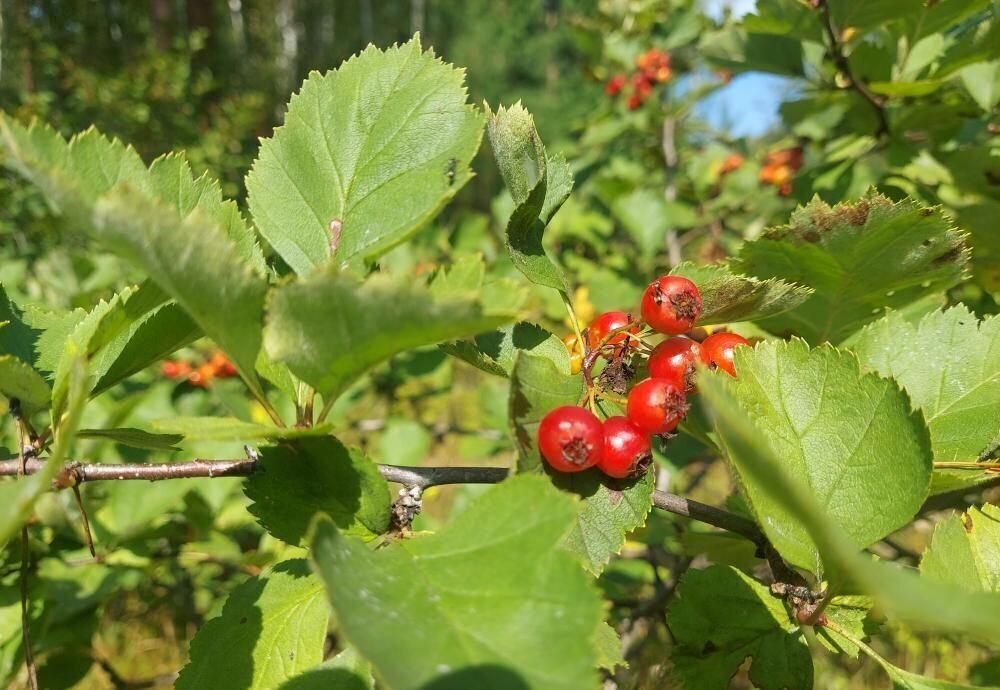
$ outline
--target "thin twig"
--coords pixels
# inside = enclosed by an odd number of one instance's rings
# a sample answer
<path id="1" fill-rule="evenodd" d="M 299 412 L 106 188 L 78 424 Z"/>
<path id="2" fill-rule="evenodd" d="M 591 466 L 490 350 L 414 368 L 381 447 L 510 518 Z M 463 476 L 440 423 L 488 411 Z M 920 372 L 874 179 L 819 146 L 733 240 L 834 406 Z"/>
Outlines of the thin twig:
<path id="1" fill-rule="evenodd" d="M 257 461 L 253 459 L 223 460 L 198 460 L 184 462 L 148 464 L 106 464 L 69 461 L 54 482 L 56 488 L 66 488 L 87 482 L 113 480 L 118 481 L 155 481 L 186 478 L 241 477 L 250 476 L 257 468 Z M 509 469 L 504 467 L 458 467 L 436 466 L 412 467 L 389 465 L 378 465 L 379 471 L 387 481 L 423 489 L 433 486 L 456 484 L 488 484 L 499 483 L 509 476 Z M 758 544 L 763 542 L 764 536 L 752 521 L 719 508 L 663 491 L 658 490 L 653 492 L 653 504 L 659 509 L 708 524 L 747 538 Z M 0 476 L 16 476 L 18 460 L 0 460 Z M 33 474 L 44 468 L 45 460 L 29 459 L 26 463 L 26 474 Z"/>
<path id="2" fill-rule="evenodd" d="M 83 531 L 84 531 L 85 540 L 92 557 L 97 558 L 96 552 L 87 512 L 82 500 L 80 489 L 77 485 L 73 485 L 72 488 L 78 508 L 81 514 Z"/>
<path id="3" fill-rule="evenodd" d="M 848 80 L 851 86 L 874 110 L 879 123 L 875 136 L 882 137 L 889 134 L 889 125 L 884 106 L 884 99 L 876 94 L 861 80 L 855 76 L 849 61 L 843 51 L 843 47 L 838 37 L 827 0 L 820 0 L 818 7 L 823 26 L 829 42 L 829 50 L 835 64 Z"/>

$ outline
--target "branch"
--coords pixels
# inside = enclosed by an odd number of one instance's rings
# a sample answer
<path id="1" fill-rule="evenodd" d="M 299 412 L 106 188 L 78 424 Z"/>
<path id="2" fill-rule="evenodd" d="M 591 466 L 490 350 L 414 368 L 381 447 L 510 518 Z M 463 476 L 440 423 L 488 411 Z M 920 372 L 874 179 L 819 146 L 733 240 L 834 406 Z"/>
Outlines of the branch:
<path id="1" fill-rule="evenodd" d="M 59 472 L 53 484 L 58 489 L 72 487 L 85 482 L 110 480 L 121 481 L 137 480 L 152 481 L 187 478 L 245 477 L 250 475 L 258 468 L 256 459 L 220 460 L 198 459 L 186 462 L 145 464 L 103 464 L 71 461 Z M 391 465 L 378 465 L 379 471 L 387 481 L 423 489 L 433 486 L 457 484 L 497 484 L 509 475 L 509 469 L 502 467 L 410 467 Z M 670 493 L 658 490 L 653 493 L 653 505 L 661 510 L 702 522 L 744 537 L 759 545 L 764 542 L 764 536 L 752 521 L 718 508 Z M 19 460 L 0 460 L 0 476 L 18 476 Z M 25 474 L 30 475 L 40 471 L 46 461 L 34 458 L 26 461 Z"/>
<path id="2" fill-rule="evenodd" d="M 836 65 L 849 81 L 851 87 L 874 109 L 878 122 L 876 136 L 881 137 L 889 133 L 889 126 L 887 117 L 884 107 L 884 99 L 872 92 L 868 86 L 854 75 L 852 68 L 844 52 L 833 23 L 828 0 L 818 0 L 818 7 L 825 32 L 829 41 L 830 53 Z"/>

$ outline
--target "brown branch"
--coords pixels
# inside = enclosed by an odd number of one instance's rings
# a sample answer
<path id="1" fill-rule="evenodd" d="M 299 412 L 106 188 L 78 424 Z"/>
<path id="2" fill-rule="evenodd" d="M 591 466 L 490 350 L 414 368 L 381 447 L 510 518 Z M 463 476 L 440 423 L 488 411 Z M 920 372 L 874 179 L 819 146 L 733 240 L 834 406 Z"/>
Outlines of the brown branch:
<path id="1" fill-rule="evenodd" d="M 874 110 L 879 123 L 875 135 L 879 137 L 889 134 L 889 125 L 884 106 L 884 99 L 876 94 L 861 80 L 854 75 L 853 70 L 844 52 L 833 23 L 828 0 L 819 0 L 817 4 L 825 32 L 829 42 L 829 50 L 835 64 L 848 80 L 851 86 Z"/>
<path id="2" fill-rule="evenodd" d="M 152 481 L 186 478 L 242 477 L 252 475 L 258 465 L 256 459 L 220 460 L 207 460 L 200 459 L 184 462 L 148 464 L 109 464 L 69 462 L 54 480 L 54 486 L 58 489 L 75 486 L 81 483 L 106 480 L 125 481 L 133 480 Z M 457 484 L 491 484 L 500 482 L 510 474 L 507 467 L 410 467 L 391 465 L 379 465 L 379 471 L 387 481 L 423 489 L 433 486 Z M 667 492 L 658 490 L 653 492 L 653 504 L 659 509 L 708 524 L 744 537 L 758 544 L 764 543 L 764 536 L 752 521 L 724 510 Z M 0 476 L 17 476 L 18 460 L 0 460 Z M 31 459 L 26 462 L 25 473 L 31 475 L 44 468 L 45 460 Z"/>

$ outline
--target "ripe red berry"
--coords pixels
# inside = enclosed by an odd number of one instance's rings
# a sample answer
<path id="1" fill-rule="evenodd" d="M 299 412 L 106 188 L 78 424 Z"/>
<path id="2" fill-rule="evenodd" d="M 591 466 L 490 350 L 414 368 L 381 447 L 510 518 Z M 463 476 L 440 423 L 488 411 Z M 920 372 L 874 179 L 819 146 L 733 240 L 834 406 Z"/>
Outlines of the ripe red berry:
<path id="1" fill-rule="evenodd" d="M 610 332 L 628 325 L 633 320 L 630 314 L 620 311 L 610 311 L 599 315 L 591 324 L 587 330 L 587 339 L 590 349 L 596 349 Z M 607 343 L 613 345 L 620 345 L 629 340 L 628 346 L 634 348 L 636 345 L 634 340 L 627 335 L 627 333 L 639 333 L 638 326 L 613 336 Z"/>
<path id="2" fill-rule="evenodd" d="M 696 286 L 685 277 L 668 275 L 659 278 L 651 283 L 644 292 L 641 302 L 641 311 L 643 320 L 656 331 L 669 335 L 677 335 L 685 332 L 693 326 L 701 312 L 702 302 L 700 294 Z"/>
<path id="3" fill-rule="evenodd" d="M 620 93 L 626 82 L 626 76 L 622 74 L 617 74 L 610 79 L 606 84 L 605 89 L 607 95 L 612 97 Z"/>
<path id="4" fill-rule="evenodd" d="M 541 454 L 554 469 L 563 472 L 579 472 L 597 464 L 601 458 L 604 442 L 602 424 L 594 414 L 580 407 L 572 406 L 563 406 L 550 411 L 542 420 L 538 429 L 538 443 Z"/>
<path id="5" fill-rule="evenodd" d="M 732 376 L 736 376 L 734 360 L 734 348 L 741 345 L 748 346 L 750 341 L 735 333 L 724 332 L 711 335 L 702 342 L 700 356 L 703 362 L 712 369 L 720 368 Z"/>
<path id="6" fill-rule="evenodd" d="M 652 459 L 649 436 L 625 416 L 616 416 L 606 419 L 603 426 L 604 436 L 604 444 L 603 455 L 597 466 L 606 475 L 616 478 L 638 477 L 644 473 Z"/>
<path id="7" fill-rule="evenodd" d="M 696 364 L 700 356 L 700 346 L 696 341 L 683 337 L 674 337 L 661 342 L 653 351 L 648 358 L 648 368 L 650 377 L 657 378 L 665 378 L 672 381 L 680 388 L 689 393 L 694 390 L 694 374 L 696 370 Z"/>
<path id="8" fill-rule="evenodd" d="M 665 434 L 674 430 L 687 413 L 688 407 L 683 389 L 670 379 L 664 378 L 648 378 L 636 385 L 630 392 L 627 399 L 626 412 L 628 418 L 639 428 L 649 434 Z"/>

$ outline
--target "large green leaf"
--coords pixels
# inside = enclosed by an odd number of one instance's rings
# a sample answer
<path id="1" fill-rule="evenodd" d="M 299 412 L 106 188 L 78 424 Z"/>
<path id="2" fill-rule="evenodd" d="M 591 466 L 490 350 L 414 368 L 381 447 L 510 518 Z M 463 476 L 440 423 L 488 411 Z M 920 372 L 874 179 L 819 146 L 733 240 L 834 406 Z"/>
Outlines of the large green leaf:
<path id="1" fill-rule="evenodd" d="M 112 428 L 108 429 L 82 429 L 78 431 L 77 438 L 88 439 L 104 440 L 128 447 L 152 450 L 178 450 L 176 444 L 183 440 L 183 436 L 179 434 L 155 434 L 135 428 Z"/>
<path id="2" fill-rule="evenodd" d="M 432 51 L 422 52 L 418 36 L 406 43 L 383 51 L 371 46 L 336 69 L 321 75 L 313 71 L 290 101 L 284 125 L 261 145 L 260 154 L 246 180 L 252 214 L 257 227 L 286 263 L 302 276 L 331 255 L 331 223 L 338 220 L 342 224 L 336 263 L 360 263 L 400 243 L 429 221 L 471 176 L 469 164 L 480 145 L 484 118 L 467 103 L 463 72 L 440 61 Z"/>
<path id="3" fill-rule="evenodd" d="M 923 555 L 920 565 L 921 574 L 930 579 L 955 585 L 972 592 L 1000 592 L 1000 508 L 991 504 L 986 504 L 980 508 L 973 507 L 964 515 L 952 515 L 935 526 L 931 540 Z"/>
<path id="4" fill-rule="evenodd" d="M 744 243 L 734 268 L 762 279 L 779 278 L 815 289 L 811 297 L 798 307 L 759 322 L 774 333 L 795 333 L 816 344 L 825 340 L 838 343 L 869 322 L 878 318 L 886 307 L 898 308 L 953 284 L 962 276 L 969 258 L 963 235 L 939 209 L 923 207 L 909 199 L 895 204 L 880 195 L 872 195 L 852 204 L 829 206 L 817 199 L 793 213 L 790 225 L 766 230 L 759 240 Z"/>
<path id="5" fill-rule="evenodd" d="M 489 112 L 488 135 L 498 166 L 515 205 L 506 229 L 506 246 L 514 264 L 530 281 L 566 292 L 566 282 L 559 268 L 547 255 L 542 244 L 542 236 L 546 225 L 568 196 L 573 186 L 572 174 L 563 158 L 548 156 L 537 132 L 531 115 L 519 102 L 508 108 L 500 107 L 496 113 Z"/>
<path id="6" fill-rule="evenodd" d="M 29 415 L 48 406 L 51 394 L 48 383 L 30 365 L 11 355 L 0 355 L 0 396 L 10 399 L 18 399 L 25 413 Z"/>
<path id="7" fill-rule="evenodd" d="M 332 266 L 317 271 L 307 278 L 276 288 L 269 301 L 265 343 L 269 355 L 275 360 L 287 364 L 293 373 L 320 391 L 327 400 L 332 400 L 357 378 L 376 365 L 403 351 L 485 332 L 515 320 L 524 294 L 505 281 L 479 286 L 482 276 L 482 265 L 479 259 L 475 289 L 466 289 L 466 280 L 450 281 L 448 273 L 439 274 L 430 285 L 418 284 L 409 276 L 375 275 L 362 282 Z M 454 270 L 465 273 L 469 263 L 461 263 Z"/>
<path id="8" fill-rule="evenodd" d="M 871 595 L 876 606 L 887 615 L 915 627 L 930 629 L 939 634 L 953 633 L 974 636 L 1000 643 L 1000 595 L 989 593 L 970 593 L 959 587 L 936 582 L 894 565 L 860 554 L 856 545 L 819 504 L 813 492 L 796 473 L 792 472 L 766 441 L 763 433 L 751 420 L 732 388 L 736 382 L 725 374 L 703 371 L 699 379 L 699 393 L 705 401 L 726 448 L 745 459 L 740 468 L 746 478 L 760 488 L 767 501 L 789 516 L 782 524 L 769 516 L 768 523 L 773 526 L 796 524 L 805 529 L 827 565 L 854 583 L 852 588 Z M 948 601 L 948 606 L 941 606 L 940 601 Z"/>
<path id="9" fill-rule="evenodd" d="M 341 633 L 369 660 L 387 690 L 415 690 L 434 680 L 433 688 L 522 688 L 526 690 L 576 690 L 597 687 L 595 638 L 598 626 L 603 625 L 602 606 L 592 584 L 571 555 L 559 548 L 577 513 L 572 499 L 539 477 L 515 477 L 491 488 L 436 534 L 393 543 L 374 552 L 360 542 L 342 535 L 329 520 L 318 523 L 312 543 L 312 555 L 327 587 Z"/>
<path id="10" fill-rule="evenodd" d="M 944 311 L 937 311 L 927 315 L 918 323 L 907 321 L 899 312 L 891 312 L 877 322 L 868 326 L 849 342 L 863 364 L 883 375 L 895 378 L 906 390 L 915 406 L 922 410 L 930 430 L 935 460 L 943 461 L 974 461 L 1000 434 L 1000 318 L 994 317 L 980 321 L 962 304 Z"/>
<path id="11" fill-rule="evenodd" d="M 96 235 L 111 248 L 143 269 L 163 291 L 178 302 L 202 331 L 224 349 L 249 385 L 259 392 L 260 385 L 255 372 L 255 364 L 261 343 L 264 295 L 267 289 L 266 280 L 260 272 L 240 259 L 236 245 L 217 223 L 197 209 L 185 218 L 169 207 L 152 203 L 140 194 L 125 189 L 103 197 L 97 204 L 94 220 Z"/>
<path id="12" fill-rule="evenodd" d="M 177 690 L 201 690 L 205 688 L 220 690 L 266 690 L 279 687 L 283 682 L 320 663 L 323 657 L 323 643 L 327 633 L 329 607 L 323 596 L 323 584 L 309 572 L 308 564 L 303 559 L 284 562 L 236 587 L 230 594 L 220 615 L 206 622 L 192 642 L 189 663 L 182 669 L 176 683 Z"/>
<path id="13" fill-rule="evenodd" d="M 775 315 L 801 305 L 812 293 L 811 289 L 777 279 L 761 280 L 733 273 L 725 264 L 701 265 L 685 262 L 671 270 L 671 274 L 685 276 L 697 285 L 703 301 L 702 311 L 698 321 L 699 325 L 705 325 L 753 320 Z"/>
<path id="14" fill-rule="evenodd" d="M 236 256 L 263 271 L 264 260 L 256 241 L 233 201 L 223 199 L 218 182 L 205 175 L 196 178 L 183 154 L 172 153 L 157 159 L 147 169 L 136 151 L 117 140 L 108 138 L 92 128 L 74 137 L 68 142 L 48 126 L 37 123 L 28 128 L 0 113 L 0 149 L 7 153 L 4 164 L 20 173 L 39 187 L 53 204 L 70 216 L 69 220 L 87 230 L 90 223 L 90 211 L 100 197 L 125 183 L 149 197 L 174 208 L 179 215 L 186 217 L 196 208 L 221 227 L 237 247 Z"/>
<path id="15" fill-rule="evenodd" d="M 668 623 L 678 645 L 671 657 L 674 674 L 686 690 L 727 690 L 732 678 L 747 658 L 752 658 L 748 676 L 754 687 L 764 690 L 780 690 L 787 688 L 810 690 L 813 686 L 813 666 L 807 643 L 800 629 L 791 619 L 782 601 L 771 594 L 769 588 L 735 568 L 717 565 L 701 570 L 689 570 L 680 581 L 669 609 Z"/>
<path id="16" fill-rule="evenodd" d="M 300 439 L 292 443 L 260 449 L 259 471 L 246 480 L 245 493 L 252 502 L 248 509 L 271 534 L 295 546 L 305 539 L 310 524 L 316 514 L 326 514 L 347 534 L 369 539 L 384 533 L 389 527 L 391 500 L 388 488 L 376 465 L 357 449 L 348 449 L 333 437 Z"/>
<path id="17" fill-rule="evenodd" d="M 449 354 L 463 360 L 484 371 L 498 376 L 509 377 L 513 369 L 515 360 L 519 351 L 527 351 L 537 356 L 543 356 L 551 360 L 559 371 L 569 372 L 569 353 L 563 342 L 556 336 L 536 324 L 525 322 L 519 322 L 469 339 L 441 345 L 442 349 Z"/>
<path id="18" fill-rule="evenodd" d="M 842 529 L 857 548 L 864 548 L 909 522 L 928 494 L 931 470 L 929 438 L 920 414 L 912 412 L 906 395 L 892 382 L 860 371 L 854 355 L 825 346 L 812 350 L 800 339 L 789 342 L 768 342 L 736 351 L 737 378 L 732 385 L 734 393 L 775 454 L 782 458 L 786 468 L 800 477 L 830 519 Z M 730 449 L 730 462 L 740 480 L 751 507 L 772 543 L 791 564 L 822 573 L 819 554 L 806 529 L 744 471 L 749 460 L 736 449 Z"/>

